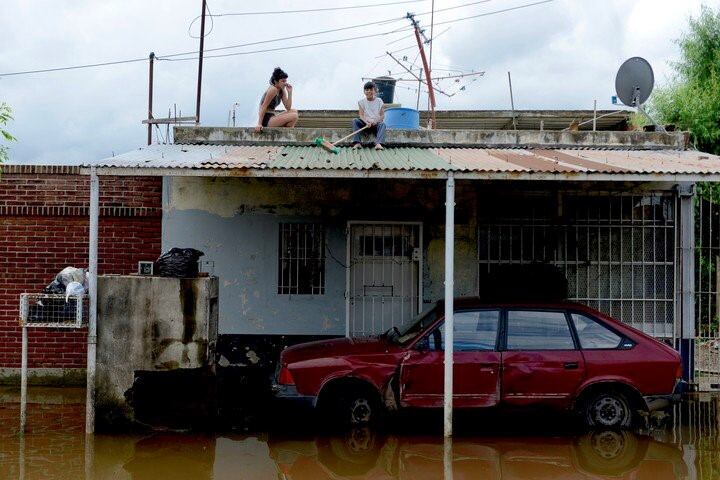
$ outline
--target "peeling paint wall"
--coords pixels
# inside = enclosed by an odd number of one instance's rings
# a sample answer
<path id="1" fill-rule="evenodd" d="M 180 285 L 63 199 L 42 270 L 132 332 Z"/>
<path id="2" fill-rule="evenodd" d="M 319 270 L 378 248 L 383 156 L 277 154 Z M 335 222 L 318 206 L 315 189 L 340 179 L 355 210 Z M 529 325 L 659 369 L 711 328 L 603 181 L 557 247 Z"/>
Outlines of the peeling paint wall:
<path id="1" fill-rule="evenodd" d="M 424 230 L 424 263 L 423 280 L 424 302 L 429 303 L 442 297 L 444 268 L 444 217 L 445 181 L 421 181 L 381 180 L 285 179 L 173 177 L 164 179 L 163 251 L 176 246 L 196 248 L 206 253 L 202 260 L 214 262 L 213 274 L 220 278 L 220 334 L 243 334 L 344 335 L 345 331 L 346 245 L 346 227 L 349 220 L 388 221 L 422 221 Z M 281 295 L 277 294 L 279 224 L 283 222 L 319 222 L 325 225 L 327 245 L 325 268 L 325 295 Z M 476 232 L 474 187 L 458 181 L 456 216 L 456 293 L 464 295 L 475 293 L 477 288 Z"/>

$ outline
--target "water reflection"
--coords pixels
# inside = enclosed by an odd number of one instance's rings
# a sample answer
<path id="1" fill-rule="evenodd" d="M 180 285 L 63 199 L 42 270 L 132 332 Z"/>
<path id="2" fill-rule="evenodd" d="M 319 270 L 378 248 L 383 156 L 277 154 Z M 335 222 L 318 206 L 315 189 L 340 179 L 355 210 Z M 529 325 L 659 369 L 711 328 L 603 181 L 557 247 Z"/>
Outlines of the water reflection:
<path id="1" fill-rule="evenodd" d="M 70 478 L 134 480 L 187 479 L 280 479 L 284 480 L 363 479 L 553 479 L 709 479 L 720 478 L 720 421 L 718 415 L 719 398 L 707 398 L 687 403 L 674 414 L 665 427 L 642 432 L 596 431 L 573 435 L 549 435 L 531 427 L 511 434 L 493 431 L 493 435 L 456 437 L 451 444 L 445 444 L 440 436 L 425 434 L 380 433 L 369 429 L 356 429 L 337 435 L 292 436 L 290 431 L 249 435 L 231 434 L 210 435 L 167 433 L 144 435 L 99 435 L 87 437 L 83 434 L 84 412 L 81 395 L 68 399 L 53 397 L 49 402 L 37 397 L 28 407 L 28 433 L 23 436 L 17 433 L 19 406 L 0 393 L 0 478 L 41 479 Z"/>

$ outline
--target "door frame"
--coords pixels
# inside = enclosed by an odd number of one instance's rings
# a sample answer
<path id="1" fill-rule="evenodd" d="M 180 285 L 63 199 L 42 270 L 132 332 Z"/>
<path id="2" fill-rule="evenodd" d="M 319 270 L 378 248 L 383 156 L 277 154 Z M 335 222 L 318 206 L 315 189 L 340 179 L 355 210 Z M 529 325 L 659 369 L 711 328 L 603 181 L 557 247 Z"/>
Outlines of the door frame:
<path id="1" fill-rule="evenodd" d="M 418 313 L 422 313 L 423 297 L 423 260 L 424 256 L 423 235 L 423 222 L 413 221 L 382 221 L 360 220 L 351 220 L 347 222 L 346 231 L 346 277 L 345 300 L 346 320 L 345 337 L 350 337 L 350 298 L 351 294 L 350 290 L 351 272 L 351 249 L 352 245 L 351 228 L 354 225 L 407 225 L 418 226 L 419 230 L 419 243 L 420 255 L 418 267 Z"/>

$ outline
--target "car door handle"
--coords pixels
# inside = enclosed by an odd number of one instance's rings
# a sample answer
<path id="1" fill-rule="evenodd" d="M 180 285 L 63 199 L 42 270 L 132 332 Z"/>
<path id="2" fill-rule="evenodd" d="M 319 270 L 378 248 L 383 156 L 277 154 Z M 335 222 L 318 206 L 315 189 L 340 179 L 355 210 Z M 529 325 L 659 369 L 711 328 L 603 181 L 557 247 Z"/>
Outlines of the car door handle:
<path id="1" fill-rule="evenodd" d="M 579 365 L 578 366 L 578 362 L 566 362 L 568 363 L 564 363 L 564 369 L 578 369 Z"/>

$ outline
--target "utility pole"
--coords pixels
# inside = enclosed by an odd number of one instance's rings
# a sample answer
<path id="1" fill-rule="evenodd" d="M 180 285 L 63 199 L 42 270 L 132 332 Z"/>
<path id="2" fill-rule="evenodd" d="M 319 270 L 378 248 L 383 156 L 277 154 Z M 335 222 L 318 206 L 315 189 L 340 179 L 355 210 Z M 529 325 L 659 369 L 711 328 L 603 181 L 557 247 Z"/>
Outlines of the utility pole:
<path id="1" fill-rule="evenodd" d="M 148 120 L 153 120 L 153 81 L 154 63 L 155 55 L 153 51 L 149 55 L 149 85 L 148 108 Z M 147 144 L 151 146 L 152 140 L 152 123 L 148 122 L 148 133 Z"/>
<path id="2" fill-rule="evenodd" d="M 197 90 L 196 109 L 196 123 L 199 124 L 200 122 L 201 94 L 202 75 L 203 59 L 204 46 L 205 26 L 206 4 L 206 0 L 202 0 L 201 25 L 199 55 Z"/>
<path id="3" fill-rule="evenodd" d="M 434 129 L 436 125 L 436 121 L 435 108 L 436 104 L 435 100 L 434 89 L 430 68 L 424 51 L 423 42 L 420 37 L 422 36 L 425 42 L 428 43 L 428 39 L 424 36 L 424 31 L 419 28 L 419 22 L 415 19 L 413 14 L 408 13 L 406 17 L 411 21 L 415 31 L 415 35 L 423 65 L 429 89 L 429 101 L 431 113 L 431 121 L 430 128 Z"/>

